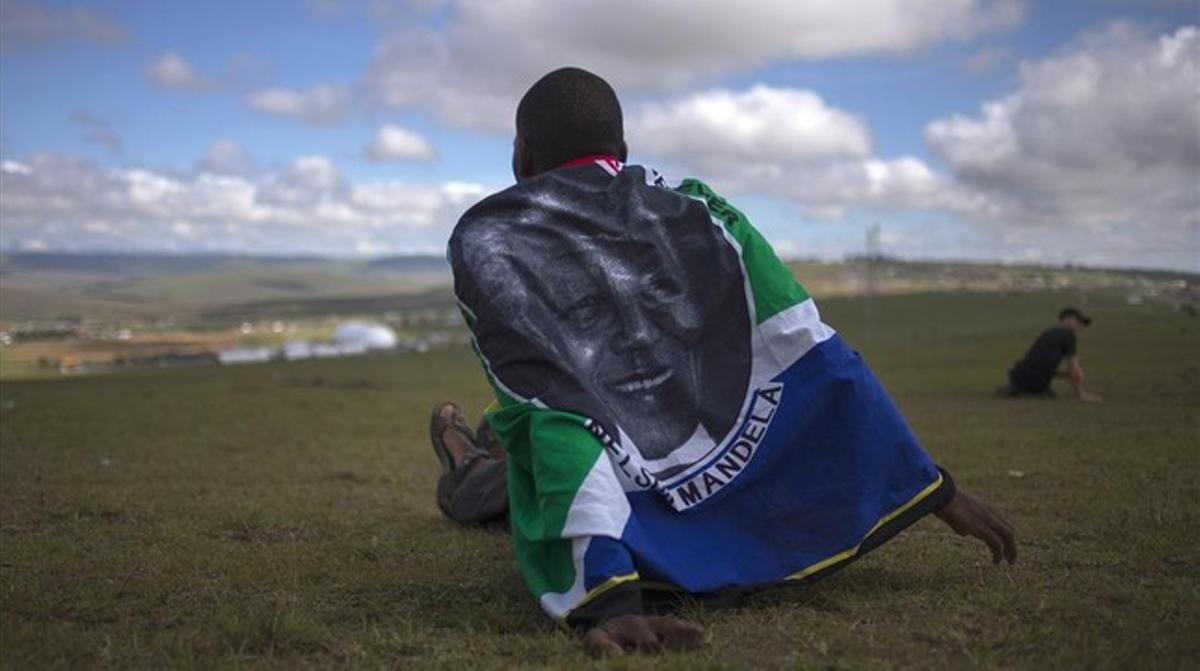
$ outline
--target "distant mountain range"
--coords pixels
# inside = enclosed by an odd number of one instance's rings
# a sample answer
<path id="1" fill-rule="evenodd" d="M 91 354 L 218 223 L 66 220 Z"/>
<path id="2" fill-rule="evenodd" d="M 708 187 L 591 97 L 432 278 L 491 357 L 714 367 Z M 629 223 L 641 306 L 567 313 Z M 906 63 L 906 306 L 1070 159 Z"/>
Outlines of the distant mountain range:
<path id="1" fill-rule="evenodd" d="M 287 268 L 319 268 L 336 269 L 343 272 L 377 272 L 411 274 L 449 274 L 449 269 L 444 257 L 436 255 L 400 255 L 365 259 L 303 256 L 284 257 L 211 254 L 184 255 L 85 253 L 17 253 L 8 252 L 0 254 L 0 274 L 40 272 L 98 275 L 139 276 L 173 274 L 204 273 L 235 268 L 242 271 L 252 268 L 260 268 L 265 271 Z"/>
<path id="2" fill-rule="evenodd" d="M 128 323 L 153 321 L 168 318 L 192 323 L 226 325 L 232 321 L 454 308 L 450 271 L 444 257 L 433 255 L 401 255 L 375 258 L 279 257 L 228 255 L 201 255 L 0 253 L 0 325 L 35 321 L 76 320 Z M 795 276 L 817 296 L 935 291 L 1021 291 L 1070 288 L 1075 291 L 1113 291 L 1140 297 L 1155 296 L 1194 303 L 1199 277 L 1177 272 L 1029 266 L 862 258 L 839 263 L 790 261 Z"/>
<path id="3" fill-rule="evenodd" d="M 325 310 L 356 309 L 392 305 L 409 305 L 414 295 L 433 291 L 431 301 L 453 306 L 453 298 L 449 290 L 450 270 L 444 258 L 430 254 L 373 258 L 267 257 L 228 255 L 73 254 L 59 253 L 5 253 L 0 256 L 0 324 L 39 320 L 80 319 L 123 322 L 168 318 L 204 320 L 232 315 L 260 315 L 275 309 L 281 314 L 309 314 Z"/>

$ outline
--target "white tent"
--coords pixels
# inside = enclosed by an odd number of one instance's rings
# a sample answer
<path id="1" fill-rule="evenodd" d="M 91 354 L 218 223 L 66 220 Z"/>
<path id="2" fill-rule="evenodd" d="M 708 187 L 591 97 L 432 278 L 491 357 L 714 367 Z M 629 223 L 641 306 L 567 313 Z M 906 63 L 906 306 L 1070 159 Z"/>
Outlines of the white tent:
<path id="1" fill-rule="evenodd" d="M 284 343 L 282 350 L 283 359 L 290 361 L 310 358 L 314 356 L 312 343 L 302 340 L 292 340 Z"/>
<path id="2" fill-rule="evenodd" d="M 271 347 L 255 347 L 253 348 L 237 348 L 225 349 L 218 351 L 217 355 L 220 363 L 225 365 L 254 363 L 258 363 L 270 361 L 274 353 Z"/>
<path id="3" fill-rule="evenodd" d="M 396 347 L 398 340 L 395 332 L 389 327 L 380 323 L 357 321 L 347 321 L 337 326 L 334 333 L 334 341 L 339 345 L 349 350 L 364 349 L 391 349 Z"/>

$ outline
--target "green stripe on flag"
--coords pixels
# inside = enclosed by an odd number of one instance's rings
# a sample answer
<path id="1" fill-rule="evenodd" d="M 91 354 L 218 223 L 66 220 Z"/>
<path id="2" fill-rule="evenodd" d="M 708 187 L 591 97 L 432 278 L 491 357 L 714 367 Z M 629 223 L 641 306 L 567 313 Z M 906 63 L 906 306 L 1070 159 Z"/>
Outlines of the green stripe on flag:
<path id="1" fill-rule="evenodd" d="M 569 591 L 576 579 L 571 540 L 561 537 L 572 505 L 584 481 L 603 451 L 603 446 L 585 427 L 583 417 L 572 413 L 537 408 L 527 402 L 488 412 L 485 417 L 508 452 L 508 486 L 510 502 L 510 524 L 520 572 L 536 596 Z"/>
<path id="2" fill-rule="evenodd" d="M 675 191 L 704 200 L 712 215 L 724 224 L 726 229 L 742 249 L 742 263 L 746 270 L 754 297 L 756 321 L 760 325 L 771 317 L 809 298 L 807 291 L 797 282 L 788 269 L 778 258 L 770 245 L 741 212 L 701 181 L 688 177 L 677 187 Z"/>

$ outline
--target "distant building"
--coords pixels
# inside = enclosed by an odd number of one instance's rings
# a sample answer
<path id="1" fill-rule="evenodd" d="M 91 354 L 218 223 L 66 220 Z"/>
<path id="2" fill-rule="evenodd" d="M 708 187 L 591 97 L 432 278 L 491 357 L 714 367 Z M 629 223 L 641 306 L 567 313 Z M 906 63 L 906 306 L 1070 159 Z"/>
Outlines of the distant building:
<path id="1" fill-rule="evenodd" d="M 378 349 L 395 349 L 398 343 L 397 335 L 390 327 L 376 322 L 354 321 L 347 321 L 339 325 L 335 330 L 333 338 L 334 342 L 343 348 L 343 354 L 358 353 Z"/>
<path id="2" fill-rule="evenodd" d="M 266 347 L 248 347 L 246 348 L 234 348 L 219 350 L 217 353 L 217 359 L 223 365 L 267 362 L 271 360 L 275 352 L 274 348 Z"/>
<path id="3" fill-rule="evenodd" d="M 314 356 L 312 342 L 301 340 L 293 340 L 284 343 L 282 347 L 282 357 L 286 360 L 290 361 L 306 359 Z"/>

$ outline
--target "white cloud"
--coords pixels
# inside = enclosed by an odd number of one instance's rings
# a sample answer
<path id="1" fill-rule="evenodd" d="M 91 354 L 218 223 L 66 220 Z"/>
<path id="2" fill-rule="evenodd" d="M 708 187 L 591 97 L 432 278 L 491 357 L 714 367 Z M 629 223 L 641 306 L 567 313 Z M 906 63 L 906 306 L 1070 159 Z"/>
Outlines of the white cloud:
<path id="1" fill-rule="evenodd" d="M 348 86 L 333 84 L 318 84 L 306 90 L 300 91 L 281 88 L 268 89 L 251 93 L 247 99 L 248 106 L 257 111 L 278 116 L 292 117 L 313 124 L 331 124 L 339 122 L 344 119 L 349 109 L 351 98 Z"/>
<path id="2" fill-rule="evenodd" d="M 412 131 L 393 125 L 385 125 L 380 127 L 371 141 L 366 147 L 364 153 L 371 161 L 431 160 L 435 155 L 432 145 L 422 136 Z"/>
<path id="3" fill-rule="evenodd" d="M 954 176 L 976 201 L 972 211 L 978 221 L 1007 226 L 1037 227 L 1079 233 L 1068 240 L 1080 246 L 1079 255 L 1098 249 L 1110 249 L 1110 255 L 1162 254 L 1175 240 L 1176 254 L 1186 254 L 1188 229 L 1200 226 L 1200 56 L 1200 32 L 1194 27 L 1181 28 L 1170 34 L 1154 36 L 1131 24 L 1117 23 L 1084 35 L 1048 59 L 1021 63 L 1019 88 L 1008 96 L 985 103 L 977 116 L 955 116 L 933 121 L 924 132 L 930 149 L 946 162 Z M 1117 238 L 1128 247 L 1123 252 L 1112 247 Z"/>
<path id="4" fill-rule="evenodd" d="M 291 182 L 303 188 L 319 192 L 327 192 L 337 187 L 341 180 L 340 174 L 329 157 L 318 155 L 308 155 L 299 157 L 294 161 L 288 175 Z"/>
<path id="5" fill-rule="evenodd" d="M 742 93 L 719 89 L 641 107 L 629 124 L 630 140 L 636 150 L 667 157 L 685 156 L 696 158 L 712 154 L 719 155 L 721 161 L 734 160 L 808 162 L 869 155 L 871 148 L 870 133 L 864 122 L 847 112 L 828 106 L 821 97 L 811 91 L 758 85 Z"/>
<path id="6" fill-rule="evenodd" d="M 84 132 L 84 138 L 86 142 L 97 145 L 103 148 L 111 155 L 120 155 L 124 146 L 121 139 L 112 128 L 108 120 L 93 112 L 86 109 L 80 108 L 71 114 L 69 120 L 81 128 Z"/>
<path id="7" fill-rule="evenodd" d="M 276 254 L 288 253 L 355 254 L 366 248 L 379 253 L 441 249 L 460 213 L 487 192 L 481 185 L 380 181 L 349 185 L 329 158 L 318 155 L 299 157 L 284 171 L 253 176 L 202 172 L 175 174 L 143 168 L 105 169 L 84 158 L 40 153 L 22 161 L 7 160 L 0 164 L 0 186 L 5 196 L 0 202 L 0 247 L 11 249 L 174 251 L 215 251 Z"/>
<path id="8" fill-rule="evenodd" d="M 164 54 L 147 69 L 147 76 L 159 87 L 175 91 L 188 92 L 194 92 L 206 90 L 212 86 L 212 82 L 206 77 L 202 75 L 187 61 L 175 52 L 169 52 Z"/>
<path id="9" fill-rule="evenodd" d="M 648 155 L 672 174 L 683 173 L 700 176 L 721 190 L 733 193 L 755 193 L 783 197 L 800 205 L 807 212 L 824 216 L 839 216 L 846 207 L 938 207 L 947 205 L 951 198 L 934 172 L 919 159 L 908 157 L 886 160 L 873 156 L 870 131 L 862 120 L 845 111 L 832 107 L 812 91 L 759 85 L 742 92 L 716 89 L 660 103 L 651 103 L 633 111 L 626 123 L 631 152 Z"/>
<path id="10" fill-rule="evenodd" d="M 10 160 L 5 160 L 0 165 L 0 171 L 7 173 L 26 175 L 30 174 L 30 168 L 28 164 Z"/>
<path id="11" fill-rule="evenodd" d="M 6 0 L 0 3 L 0 46 L 7 47 L 41 43 L 53 40 L 83 40 L 105 45 L 118 45 L 128 43 L 131 37 L 129 30 L 116 21 L 79 6 L 53 8 L 34 3 Z"/>
<path id="12" fill-rule="evenodd" d="M 20 250 L 26 252 L 45 252 L 50 250 L 50 247 L 45 240 L 38 238 L 30 238 L 22 240 L 18 248 Z"/>
<path id="13" fill-rule="evenodd" d="M 786 199 L 807 216 L 837 218 L 856 210 L 914 211 L 959 222 L 963 236 L 928 242 L 931 254 L 1118 265 L 1161 266 L 1200 270 L 1200 87 L 1200 31 L 1189 27 L 1158 37 L 1125 23 L 1086 34 L 1049 58 L 1021 64 L 1019 88 L 1010 95 L 984 103 L 978 116 L 954 116 L 932 122 L 926 127 L 926 143 L 950 170 L 945 175 L 917 157 L 878 157 L 872 150 L 869 128 L 856 116 L 833 107 L 809 91 L 758 86 L 742 91 L 716 89 L 632 108 L 626 118 L 631 151 L 665 167 L 671 176 L 697 175 L 728 194 L 761 194 Z M 778 228 L 781 240 L 793 234 Z"/>
<path id="14" fill-rule="evenodd" d="M 254 158 L 238 143 L 232 139 L 222 138 L 212 143 L 198 164 L 200 170 L 218 174 L 247 174 L 253 172 L 256 166 Z"/>
<path id="15" fill-rule="evenodd" d="M 563 54 L 569 54 L 572 63 L 592 70 L 609 80 L 623 93 L 674 91 L 685 85 L 714 81 L 717 77 L 781 61 L 879 54 L 903 54 L 948 41 L 963 41 L 981 33 L 1011 28 L 1023 18 L 1023 3 L 1018 0 L 858 0 L 795 2 L 791 0 L 746 0 L 736 3 L 690 3 L 685 6 L 664 0 L 570 0 L 538 4 L 527 0 L 460 0 L 451 4 L 449 21 L 439 29 L 413 29 L 409 23 L 387 33 L 378 46 L 366 83 L 374 99 L 392 108 L 423 107 L 431 109 L 443 120 L 454 125 L 509 131 L 517 98 L 537 77 L 563 64 Z"/>

